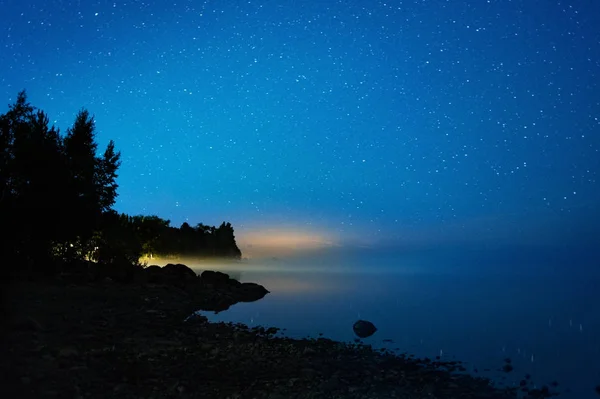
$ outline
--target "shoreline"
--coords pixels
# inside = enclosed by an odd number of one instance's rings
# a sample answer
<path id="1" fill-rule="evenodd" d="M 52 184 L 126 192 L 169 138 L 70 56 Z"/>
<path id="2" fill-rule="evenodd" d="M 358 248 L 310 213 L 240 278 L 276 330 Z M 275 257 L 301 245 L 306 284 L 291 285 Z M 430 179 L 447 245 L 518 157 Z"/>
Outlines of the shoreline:
<path id="1" fill-rule="evenodd" d="M 5 331 L 6 338 L 1 372 L 3 397 L 38 398 L 167 398 L 394 398 L 412 399 L 429 398 L 517 398 L 516 389 L 494 388 L 488 379 L 463 373 L 460 362 L 419 359 L 372 348 L 360 343 L 342 343 L 323 338 L 298 339 L 276 336 L 277 328 L 249 327 L 242 324 L 208 322 L 204 316 L 188 317 L 198 310 L 213 310 L 225 301 L 232 301 L 234 288 L 209 284 L 200 289 L 194 284 L 133 283 L 126 284 L 104 281 L 73 284 L 66 281 L 22 282 L 14 286 L 8 303 L 14 314 Z M 531 389 L 528 397 L 548 397 L 550 393 Z"/>

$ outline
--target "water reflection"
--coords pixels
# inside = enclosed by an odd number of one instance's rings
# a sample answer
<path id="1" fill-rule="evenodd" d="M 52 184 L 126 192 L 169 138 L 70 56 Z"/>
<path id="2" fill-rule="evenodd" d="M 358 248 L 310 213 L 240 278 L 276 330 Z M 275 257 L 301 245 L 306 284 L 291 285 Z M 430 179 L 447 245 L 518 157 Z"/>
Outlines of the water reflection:
<path id="1" fill-rule="evenodd" d="M 462 360 L 471 365 L 470 370 L 516 385 L 525 374 L 531 374 L 534 381 L 546 384 L 556 379 L 574 392 L 560 397 L 584 399 L 595 397 L 593 388 L 600 373 L 600 366 L 596 360 L 600 350 L 599 340 L 600 320 L 590 304 L 600 302 L 600 294 L 595 288 L 598 281 L 559 278 L 548 276 L 525 278 L 507 273 L 417 273 L 411 270 L 395 268 L 388 264 L 368 268 L 350 267 L 343 271 L 337 263 L 326 269 L 320 264 L 270 262 L 265 264 L 223 265 L 220 270 L 235 275 L 239 280 L 263 284 L 272 293 L 255 303 L 240 303 L 217 315 L 207 315 L 211 320 L 241 322 L 252 326 L 259 325 L 286 328 L 286 335 L 294 337 L 316 336 L 320 333 L 337 340 L 352 341 L 354 337 L 352 326 L 359 317 L 373 322 L 378 328 L 377 334 L 364 340 L 376 347 L 383 347 L 422 356 Z M 508 357 L 513 370 L 508 373 L 499 371 Z"/>

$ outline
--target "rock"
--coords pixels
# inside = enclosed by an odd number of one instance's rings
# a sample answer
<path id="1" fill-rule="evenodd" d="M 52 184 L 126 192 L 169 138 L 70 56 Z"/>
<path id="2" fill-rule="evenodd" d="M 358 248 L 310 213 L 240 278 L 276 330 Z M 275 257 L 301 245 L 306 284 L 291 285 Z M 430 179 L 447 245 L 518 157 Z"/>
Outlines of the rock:
<path id="1" fill-rule="evenodd" d="M 194 279 L 198 276 L 192 269 L 185 265 L 181 264 L 167 264 L 162 268 L 163 274 L 168 274 L 172 276 L 176 277 L 180 280 L 190 280 Z"/>
<path id="2" fill-rule="evenodd" d="M 207 322 L 208 322 L 208 318 L 198 312 L 194 312 L 193 314 L 187 317 L 184 321 L 190 324 L 203 324 Z"/>
<path id="3" fill-rule="evenodd" d="M 182 283 L 195 281 L 197 274 L 192 269 L 185 265 L 181 264 L 168 264 L 163 267 L 152 265 L 143 269 L 143 278 L 141 275 L 138 281 L 156 284 L 171 284 L 178 285 Z"/>
<path id="4" fill-rule="evenodd" d="M 280 329 L 275 327 L 270 327 L 265 330 L 265 334 L 268 336 L 276 334 Z"/>
<path id="5" fill-rule="evenodd" d="M 304 349 L 303 353 L 304 355 L 313 354 L 317 352 L 312 348 L 308 347 L 307 347 L 305 348 Z"/>
<path id="6" fill-rule="evenodd" d="M 218 271 L 213 271 L 207 270 L 201 273 L 201 277 L 202 281 L 217 287 L 224 286 L 228 284 L 230 279 L 229 275 Z"/>
<path id="7" fill-rule="evenodd" d="M 213 304 L 213 306 L 205 310 L 211 310 L 215 312 L 215 314 L 219 314 L 218 313 L 229 309 L 231 305 L 235 303 L 236 302 L 232 300 L 228 300 L 222 299 L 220 301 Z"/>
<path id="8" fill-rule="evenodd" d="M 358 320 L 358 321 L 354 323 L 353 328 L 354 333 L 360 338 L 366 338 L 374 334 L 377 330 L 373 323 L 363 320 Z"/>
<path id="9" fill-rule="evenodd" d="M 261 285 L 253 283 L 241 283 L 236 291 L 235 295 L 235 299 L 242 302 L 252 302 L 262 298 L 269 292 Z"/>
<path id="10" fill-rule="evenodd" d="M 140 266 L 131 264 L 128 260 L 122 257 L 116 257 L 109 262 L 103 264 L 99 264 L 98 269 L 97 280 L 103 281 L 107 278 L 117 283 L 125 283 L 129 284 L 140 280 L 139 276 L 144 273 L 144 269 Z"/>
<path id="11" fill-rule="evenodd" d="M 216 313 L 226 310 L 232 305 L 239 302 L 252 302 L 263 298 L 269 291 L 259 284 L 249 283 L 227 283 L 224 285 L 222 275 L 228 276 L 223 273 L 215 272 L 207 273 L 209 281 L 212 277 L 216 277 L 217 281 L 221 281 L 219 285 L 215 285 L 210 289 L 204 291 L 204 298 L 198 309 L 205 311 L 213 311 Z M 204 279 L 207 272 L 203 272 L 201 279 Z"/>
<path id="12" fill-rule="evenodd" d="M 160 283 L 162 279 L 162 269 L 160 266 L 156 265 L 153 265 L 149 266 L 144 269 L 144 273 L 147 277 L 147 281 L 150 283 Z"/>
<path id="13" fill-rule="evenodd" d="M 234 289 L 239 288 L 242 283 L 235 279 L 231 278 L 227 281 L 228 288 L 230 289 Z"/>

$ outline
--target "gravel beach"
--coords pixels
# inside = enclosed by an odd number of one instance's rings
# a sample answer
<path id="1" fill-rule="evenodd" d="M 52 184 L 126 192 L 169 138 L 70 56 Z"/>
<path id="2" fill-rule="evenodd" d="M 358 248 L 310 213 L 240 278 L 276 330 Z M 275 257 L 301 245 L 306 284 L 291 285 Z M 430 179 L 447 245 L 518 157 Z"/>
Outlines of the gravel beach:
<path id="1" fill-rule="evenodd" d="M 13 284 L 7 295 L 1 371 L 3 398 L 328 398 L 376 398 L 431 399 L 486 398 L 547 397 L 549 393 L 542 390 L 517 391 L 492 387 L 490 381 L 462 373 L 460 363 L 400 356 L 358 343 L 341 343 L 326 339 L 293 339 L 282 337 L 276 328 L 259 327 L 251 329 L 241 324 L 211 323 L 202 316 L 188 317 L 198 310 L 222 310 L 239 300 L 254 300 L 239 282 L 214 279 L 214 274 L 162 283 L 143 281 L 120 283 L 110 280 L 77 283 L 64 279 Z M 249 287 L 251 291 L 263 296 L 269 291 L 256 284 Z"/>

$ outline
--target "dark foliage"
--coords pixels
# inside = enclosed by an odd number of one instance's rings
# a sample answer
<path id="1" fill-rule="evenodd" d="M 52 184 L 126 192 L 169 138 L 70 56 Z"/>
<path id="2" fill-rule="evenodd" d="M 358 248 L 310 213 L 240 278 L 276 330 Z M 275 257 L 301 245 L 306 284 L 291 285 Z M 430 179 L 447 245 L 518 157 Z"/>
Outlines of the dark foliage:
<path id="1" fill-rule="evenodd" d="M 89 259 L 108 266 L 137 264 L 142 254 L 216 256 L 241 257 L 230 223 L 224 223 L 218 228 L 201 225 L 193 228 L 186 223 L 179 228 L 171 227 L 167 221 L 154 216 L 128 216 L 112 211 L 117 195 L 117 172 L 120 165 L 120 153 L 116 151 L 114 142 L 110 141 L 103 153 L 97 156 L 94 119 L 85 108 L 77 114 L 73 124 L 63 137 L 55 126 L 50 126 L 47 115 L 27 102 L 26 94 L 23 90 L 5 114 L 0 115 L 0 225 L 4 238 L 0 243 L 4 278 L 15 275 L 38 275 L 55 274 L 67 263 L 76 263 L 84 259 Z"/>
<path id="2" fill-rule="evenodd" d="M 110 211 L 104 214 L 99 247 L 106 246 L 113 248 L 119 246 L 130 253 L 131 258 L 137 258 L 141 255 L 149 255 L 161 257 L 172 257 L 185 256 L 206 258 L 211 257 L 224 257 L 240 259 L 242 254 L 236 243 L 233 229 L 230 223 L 223 223 L 217 228 L 200 224 L 193 228 L 184 222 L 180 228 L 170 226 L 170 221 L 162 219 L 157 216 L 131 216 Z"/>

